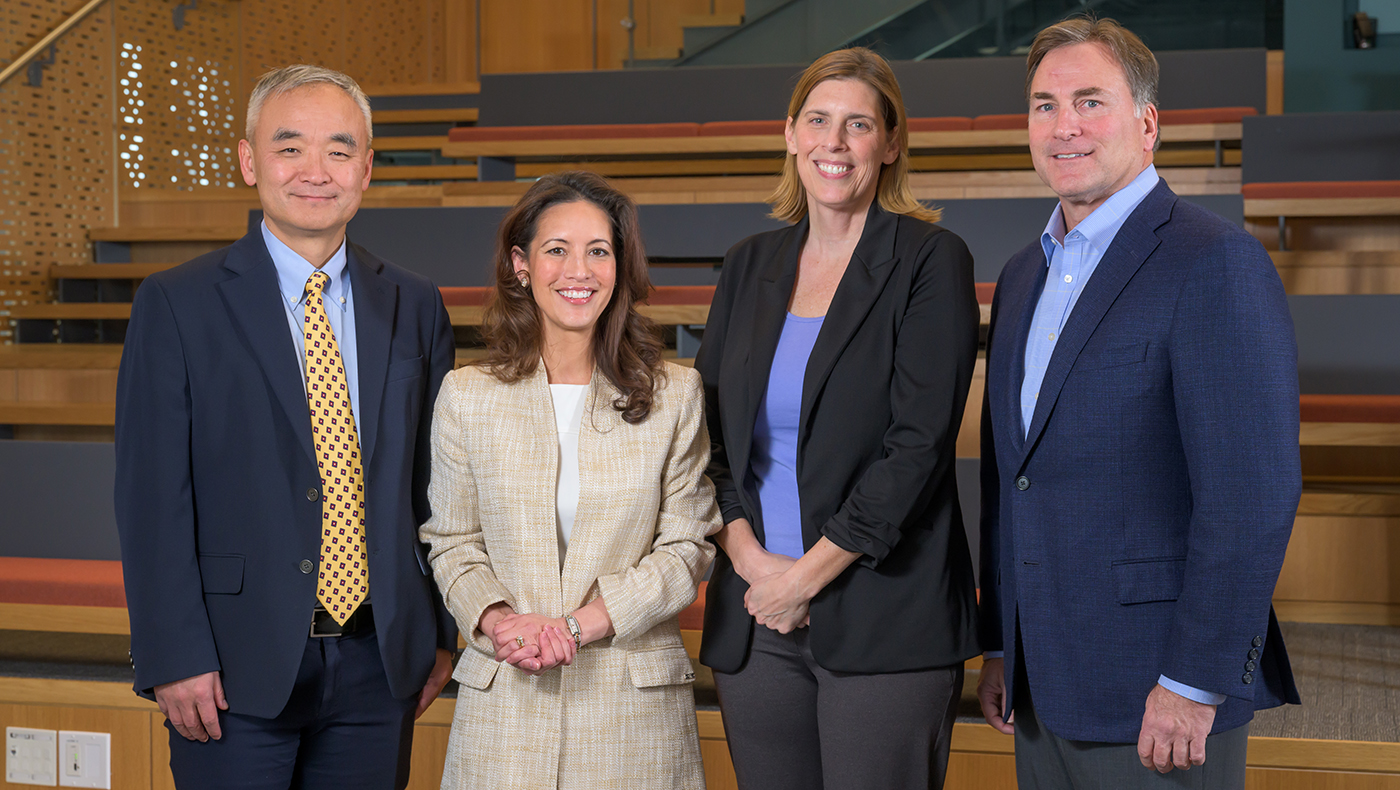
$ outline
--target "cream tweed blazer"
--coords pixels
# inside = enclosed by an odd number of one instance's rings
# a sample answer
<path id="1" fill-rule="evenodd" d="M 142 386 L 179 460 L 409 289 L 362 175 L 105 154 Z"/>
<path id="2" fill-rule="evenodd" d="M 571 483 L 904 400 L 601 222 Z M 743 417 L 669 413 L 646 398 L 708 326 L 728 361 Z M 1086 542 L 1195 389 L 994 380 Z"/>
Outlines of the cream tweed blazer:
<path id="1" fill-rule="evenodd" d="M 711 482 L 704 476 L 710 449 L 700 376 L 693 370 L 668 363 L 648 419 L 629 426 L 610 404 L 619 395 L 599 371 L 592 378 L 579 435 L 580 499 L 562 572 L 555 531 L 559 446 L 550 391 L 542 363 L 534 376 L 507 386 L 475 366 L 449 373 L 438 397 L 432 430 L 431 519 L 420 528 L 437 584 L 469 645 L 453 672 L 460 686 L 442 787 L 532 790 L 543 788 L 704 788 L 692 689 L 693 671 L 681 639 L 677 616 L 695 597 L 697 584 L 714 556 L 714 546 L 705 539 L 722 525 Z M 510 665 L 496 663 L 490 639 L 476 630 L 486 607 L 503 600 L 519 612 L 559 617 L 602 595 L 616 635 L 585 646 L 572 663 L 532 678 Z"/>

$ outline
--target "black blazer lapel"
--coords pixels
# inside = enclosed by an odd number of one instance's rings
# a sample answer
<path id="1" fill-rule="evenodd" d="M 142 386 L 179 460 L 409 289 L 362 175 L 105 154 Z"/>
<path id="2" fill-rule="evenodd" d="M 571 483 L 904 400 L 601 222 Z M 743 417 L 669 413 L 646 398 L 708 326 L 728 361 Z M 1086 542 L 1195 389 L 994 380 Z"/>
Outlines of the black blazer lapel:
<path id="1" fill-rule="evenodd" d="M 861 237 L 833 297 L 809 358 L 804 376 L 799 427 L 805 432 L 814 402 L 825 384 L 839 357 L 874 305 L 894 269 L 896 236 L 898 216 L 879 209 L 878 202 L 872 202 Z"/>
<path id="2" fill-rule="evenodd" d="M 236 325 L 243 332 L 250 350 L 258 360 L 270 387 L 285 411 L 301 445 L 310 459 L 315 461 L 308 403 L 300 368 L 281 297 L 276 270 L 259 231 L 255 230 L 235 243 L 224 261 L 224 267 L 237 276 L 216 284 Z"/>
<path id="3" fill-rule="evenodd" d="M 776 349 L 784 325 L 802 246 L 807 234 L 808 220 L 804 219 L 788 229 L 786 239 L 769 261 L 765 262 L 751 306 L 753 313 L 752 335 L 744 370 L 746 381 L 744 411 L 745 421 L 740 432 L 738 448 L 728 456 L 734 465 L 730 470 L 742 496 L 746 498 L 745 485 L 752 445 L 752 433 L 758 410 L 767 386 Z M 760 517 L 752 525 L 759 542 L 765 539 Z"/>
<path id="4" fill-rule="evenodd" d="M 1168 221 L 1176 198 L 1164 181 L 1160 181 L 1125 222 L 1089 280 L 1074 307 L 1048 364 L 1023 451 L 1033 447 L 1044 427 L 1077 357 L 1125 286 L 1160 243 L 1155 231 Z"/>
<path id="5" fill-rule="evenodd" d="M 347 264 L 354 301 L 357 350 L 359 398 L 362 413 L 355 415 L 364 463 L 367 468 L 373 456 L 389 360 L 397 300 L 397 285 L 381 277 L 383 262 L 358 245 L 349 242 L 347 246 Z"/>

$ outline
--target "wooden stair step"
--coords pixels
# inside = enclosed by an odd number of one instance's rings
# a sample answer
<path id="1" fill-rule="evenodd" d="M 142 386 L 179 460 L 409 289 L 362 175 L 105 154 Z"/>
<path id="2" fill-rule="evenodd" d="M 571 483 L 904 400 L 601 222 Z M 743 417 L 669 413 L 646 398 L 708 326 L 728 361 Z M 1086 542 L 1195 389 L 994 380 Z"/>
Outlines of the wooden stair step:
<path id="1" fill-rule="evenodd" d="M 479 109 L 474 107 L 389 110 L 378 110 L 371 113 L 374 124 L 453 122 L 477 122 L 479 117 Z"/>

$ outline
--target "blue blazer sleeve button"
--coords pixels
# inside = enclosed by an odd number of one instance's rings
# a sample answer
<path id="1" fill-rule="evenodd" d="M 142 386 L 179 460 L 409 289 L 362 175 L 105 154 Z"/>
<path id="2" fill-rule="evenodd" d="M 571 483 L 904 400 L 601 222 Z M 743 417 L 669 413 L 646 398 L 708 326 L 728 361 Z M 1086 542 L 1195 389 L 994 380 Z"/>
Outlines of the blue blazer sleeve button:
<path id="1" fill-rule="evenodd" d="M 1246 671 L 1252 673 L 1256 668 L 1256 663 L 1252 660 L 1246 662 L 1245 667 Z"/>
<path id="2" fill-rule="evenodd" d="M 308 559 L 303 559 L 299 564 L 300 571 L 304 574 L 308 574 L 312 572 L 314 568 L 314 565 L 312 561 Z"/>
<path id="3" fill-rule="evenodd" d="M 1253 680 L 1253 675 L 1250 673 L 1245 673 L 1242 677 L 1242 682 L 1247 685 L 1252 684 Z"/>
<path id="4" fill-rule="evenodd" d="M 1263 643 L 1262 637 L 1257 636 L 1252 639 L 1252 646 L 1256 648 L 1261 647 Z"/>
<path id="5" fill-rule="evenodd" d="M 1030 486 L 1030 482 L 1027 477 L 1021 476 L 1016 479 L 1015 484 L 1017 489 L 1023 491 L 1027 490 Z"/>
<path id="6" fill-rule="evenodd" d="M 1258 649 L 1256 648 L 1250 650 L 1247 656 L 1249 660 L 1257 660 L 1260 654 Z"/>

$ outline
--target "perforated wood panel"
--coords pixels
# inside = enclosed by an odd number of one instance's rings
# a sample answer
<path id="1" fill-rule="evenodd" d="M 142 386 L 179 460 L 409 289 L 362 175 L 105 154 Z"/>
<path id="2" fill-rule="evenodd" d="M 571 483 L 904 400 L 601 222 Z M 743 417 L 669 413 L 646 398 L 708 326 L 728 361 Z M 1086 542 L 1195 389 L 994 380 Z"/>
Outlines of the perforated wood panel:
<path id="1" fill-rule="evenodd" d="M 183 9 L 183 28 L 175 30 L 173 4 L 162 0 L 116 0 L 117 152 L 122 189 L 189 190 L 204 188 L 230 188 L 239 185 L 236 150 L 241 131 L 243 93 L 239 75 L 239 3 L 234 0 L 201 0 L 194 9 Z"/>
<path id="2" fill-rule="evenodd" d="M 432 48 L 429 32 L 431 3 L 427 0 L 344 0 L 346 19 L 375 20 L 376 24 L 347 24 L 345 31 L 346 61 L 344 71 L 363 84 L 391 84 L 428 82 L 430 78 L 429 65 Z"/>
<path id="3" fill-rule="evenodd" d="M 259 76 L 274 68 L 297 63 L 309 63 L 343 71 L 346 65 L 344 41 L 347 24 L 344 13 L 345 0 L 241 0 L 242 28 L 242 58 L 245 80 L 244 94 L 252 89 Z"/>
<path id="4" fill-rule="evenodd" d="M 0 87 L 0 315 L 11 306 L 52 300 L 49 265 L 90 262 L 91 257 L 86 228 L 112 225 L 115 208 L 111 118 L 112 106 L 112 11 L 105 6 L 92 14 L 57 43 L 52 64 L 43 67 L 40 87 L 30 87 L 23 70 Z M 70 0 L 6 0 L 0 6 L 0 58 L 9 58 L 27 49 L 61 21 L 78 5 Z M 11 340 L 10 323 L 0 316 L 0 343 Z"/>

